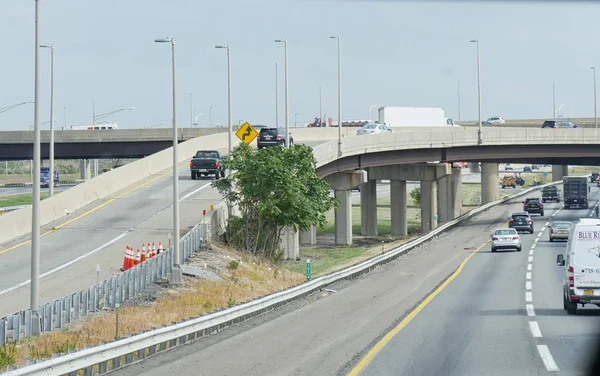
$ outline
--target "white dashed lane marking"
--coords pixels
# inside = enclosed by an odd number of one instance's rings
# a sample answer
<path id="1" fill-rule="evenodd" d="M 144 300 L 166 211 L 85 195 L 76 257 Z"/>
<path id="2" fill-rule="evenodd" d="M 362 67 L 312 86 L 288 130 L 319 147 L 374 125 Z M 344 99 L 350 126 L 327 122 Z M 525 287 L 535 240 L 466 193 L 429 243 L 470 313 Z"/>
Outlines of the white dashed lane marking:
<path id="1" fill-rule="evenodd" d="M 531 263 L 533 262 L 533 256 L 529 256 L 528 258 L 528 262 Z"/>
<path id="2" fill-rule="evenodd" d="M 551 372 L 556 372 L 560 371 L 560 370 L 554 360 L 547 346 L 545 345 L 537 345 L 537 348 L 541 358 L 547 370 Z"/>
<path id="3" fill-rule="evenodd" d="M 531 272 L 527 272 L 526 274 L 526 278 L 527 280 L 531 280 L 532 276 L 532 273 Z"/>
<path id="4" fill-rule="evenodd" d="M 532 264 L 528 264 L 527 269 L 528 271 L 532 271 Z"/>
<path id="5" fill-rule="evenodd" d="M 532 322 L 529 322 L 529 327 L 533 337 L 536 338 L 541 338 L 542 336 L 538 323 L 534 321 L 530 321 Z"/>
<path id="6" fill-rule="evenodd" d="M 534 317 L 535 315 L 535 310 L 533 305 L 531 304 L 527 304 L 526 307 L 527 315 L 530 317 Z"/>
<path id="7" fill-rule="evenodd" d="M 526 302 L 532 302 L 532 292 L 529 292 L 529 291 L 525 293 L 525 298 Z"/>
<path id="8" fill-rule="evenodd" d="M 526 281 L 526 290 L 532 290 L 532 282 L 530 281 Z"/>

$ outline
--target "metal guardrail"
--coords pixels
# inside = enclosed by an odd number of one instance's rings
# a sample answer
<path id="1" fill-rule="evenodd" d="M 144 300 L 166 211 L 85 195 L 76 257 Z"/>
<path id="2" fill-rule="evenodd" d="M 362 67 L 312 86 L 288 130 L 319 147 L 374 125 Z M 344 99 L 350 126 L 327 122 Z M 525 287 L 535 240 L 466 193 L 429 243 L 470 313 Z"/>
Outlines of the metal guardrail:
<path id="1" fill-rule="evenodd" d="M 115 304 L 120 304 L 135 298 L 153 283 L 170 275 L 172 268 L 173 246 L 165 251 L 126 271 L 113 276 L 88 288 L 55 300 L 53 302 L 42 305 L 39 309 L 41 332 L 49 332 L 62 329 L 74 320 L 92 313 L 115 308 Z M 20 339 L 31 335 L 31 310 L 28 309 L 9 315 L 0 319 L 0 345 L 4 345 L 9 340 L 19 341 Z M 180 239 L 180 260 L 187 260 L 206 241 L 207 224 L 200 223 Z"/>
<path id="2" fill-rule="evenodd" d="M 294 300 L 341 280 L 355 278 L 395 259 L 410 250 L 424 243 L 470 218 L 493 207 L 547 186 L 562 183 L 555 182 L 538 186 L 514 194 L 472 210 L 458 218 L 441 226 L 427 234 L 389 252 L 340 271 L 323 276 L 281 292 L 275 293 L 256 300 L 204 316 L 146 332 L 123 339 L 78 351 L 9 371 L 6 375 L 14 376 L 19 375 L 77 375 L 81 370 L 85 376 L 103 374 L 115 370 L 143 359 L 196 340 L 219 331 L 226 327 L 231 326 L 280 307 Z"/>

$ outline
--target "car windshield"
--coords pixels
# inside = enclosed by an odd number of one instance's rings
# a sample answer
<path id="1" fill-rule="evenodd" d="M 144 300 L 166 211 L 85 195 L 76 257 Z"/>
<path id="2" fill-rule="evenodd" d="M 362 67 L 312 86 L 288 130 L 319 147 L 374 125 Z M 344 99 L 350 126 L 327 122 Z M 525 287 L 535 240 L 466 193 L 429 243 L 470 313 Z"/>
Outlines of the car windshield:
<path id="1" fill-rule="evenodd" d="M 526 201 L 526 203 L 535 203 L 540 201 L 539 198 L 527 198 Z"/>
<path id="2" fill-rule="evenodd" d="M 196 158 L 205 158 L 203 159 L 212 158 L 218 158 L 218 153 L 214 151 L 200 151 L 196 153 Z"/>
<path id="3" fill-rule="evenodd" d="M 363 126 L 363 129 L 373 129 L 377 128 L 377 125 L 375 124 L 367 124 Z"/>
<path id="4" fill-rule="evenodd" d="M 513 215 L 513 217 L 515 220 L 518 219 L 526 219 L 530 217 L 527 215 Z"/>
<path id="5" fill-rule="evenodd" d="M 501 229 L 495 231 L 495 235 L 515 235 L 517 234 L 516 230 L 512 229 Z"/>

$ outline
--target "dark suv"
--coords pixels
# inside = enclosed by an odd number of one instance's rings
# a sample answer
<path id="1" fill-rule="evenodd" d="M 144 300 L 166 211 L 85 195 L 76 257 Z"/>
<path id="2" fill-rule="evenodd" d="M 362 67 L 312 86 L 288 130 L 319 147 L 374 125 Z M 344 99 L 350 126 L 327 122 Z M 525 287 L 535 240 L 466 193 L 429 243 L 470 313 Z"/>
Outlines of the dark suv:
<path id="1" fill-rule="evenodd" d="M 546 120 L 543 124 L 541 128 L 577 128 L 577 125 L 572 122 L 568 121 L 550 120 Z"/>
<path id="2" fill-rule="evenodd" d="M 526 199 L 523 203 L 523 211 L 525 211 L 531 214 L 532 213 L 537 213 L 541 215 L 542 217 L 544 214 L 544 206 L 540 198 L 526 198 Z"/>
<path id="3" fill-rule="evenodd" d="M 524 231 L 533 234 L 534 228 L 533 220 L 528 212 L 518 212 L 514 213 L 509 218 L 509 228 L 513 228 L 519 231 Z"/>
<path id="4" fill-rule="evenodd" d="M 276 146 L 285 146 L 285 138 L 286 140 L 285 132 L 285 128 L 269 128 L 265 127 L 260 129 L 257 141 L 258 149 L 265 147 Z M 290 133 L 289 145 L 292 146 L 294 141 L 291 132 Z"/>
<path id="5" fill-rule="evenodd" d="M 560 202 L 560 191 L 557 187 L 553 186 L 547 186 L 542 189 L 542 202 L 544 203 L 548 201 L 553 201 Z"/>

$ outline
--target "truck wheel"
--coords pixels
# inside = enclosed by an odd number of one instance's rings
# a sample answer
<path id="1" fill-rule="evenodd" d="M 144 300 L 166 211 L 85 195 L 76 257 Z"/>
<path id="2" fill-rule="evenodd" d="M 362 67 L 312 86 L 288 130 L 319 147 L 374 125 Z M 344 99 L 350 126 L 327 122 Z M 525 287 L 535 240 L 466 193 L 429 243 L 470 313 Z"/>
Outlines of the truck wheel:
<path id="1" fill-rule="evenodd" d="M 191 178 L 192 180 L 196 180 L 197 176 L 196 172 L 191 172 Z"/>
<path id="2" fill-rule="evenodd" d="M 220 178 L 220 174 L 218 170 L 215 172 L 215 180 L 219 180 Z"/>
<path id="3" fill-rule="evenodd" d="M 225 170 L 221 170 L 221 177 L 225 177 Z"/>
<path id="4" fill-rule="evenodd" d="M 568 302 L 563 292 L 563 309 L 566 310 L 568 309 Z"/>
<path id="5" fill-rule="evenodd" d="M 577 312 L 577 303 L 575 302 L 568 301 L 566 302 L 567 308 L 567 313 L 570 315 L 576 314 Z"/>
<path id="6" fill-rule="evenodd" d="M 540 216 L 542 216 L 543 218 L 544 214 L 544 212 L 543 210 L 540 214 Z"/>

